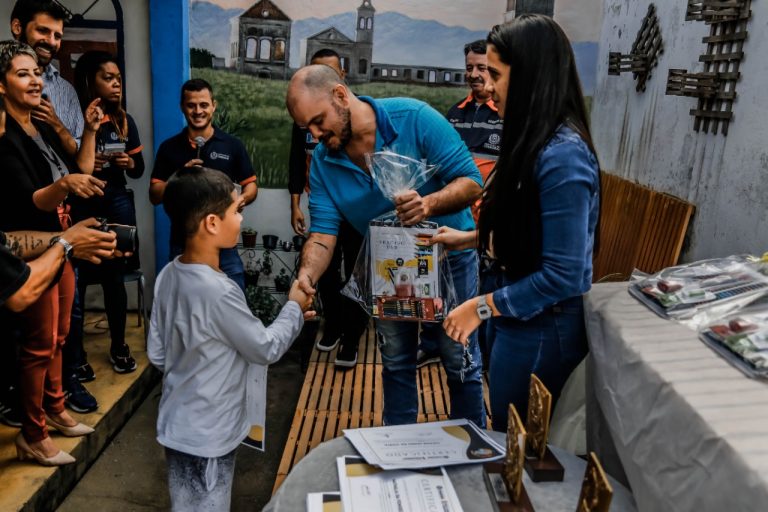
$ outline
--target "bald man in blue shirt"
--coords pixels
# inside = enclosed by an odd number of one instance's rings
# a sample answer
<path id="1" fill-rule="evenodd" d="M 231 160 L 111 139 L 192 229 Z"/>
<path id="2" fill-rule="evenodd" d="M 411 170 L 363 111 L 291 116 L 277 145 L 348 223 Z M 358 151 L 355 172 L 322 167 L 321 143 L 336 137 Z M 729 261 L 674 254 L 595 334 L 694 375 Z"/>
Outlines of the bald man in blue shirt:
<path id="1" fill-rule="evenodd" d="M 332 256 L 340 223 L 344 219 L 363 235 L 367 232 L 368 222 L 394 208 L 404 225 L 413 225 L 426 220 L 461 230 L 474 230 L 474 223 L 469 207 L 481 194 L 482 180 L 469 152 L 457 133 L 442 115 L 423 102 L 405 98 L 375 99 L 363 96 L 355 97 L 335 72 L 326 66 L 307 66 L 296 73 L 290 82 L 286 102 L 289 112 L 298 125 L 307 128 L 320 142 L 313 154 L 310 172 L 310 234 L 303 253 L 298 278 L 303 288 L 310 289 L 326 269 Z M 383 341 L 380 350 L 383 362 L 384 424 L 391 425 L 417 422 L 416 354 L 419 332 L 418 323 L 377 320 L 376 327 Z M 472 336 L 466 348 L 448 338 L 440 324 L 421 325 L 421 336 L 436 339 L 447 375 L 451 401 L 451 418 L 467 418 L 483 428 L 485 423 L 481 376 L 482 364 L 476 336 Z M 371 176 L 365 162 L 365 154 L 385 149 L 438 167 L 438 171 L 423 187 L 399 195 L 394 204 L 383 195 Z M 477 293 L 478 263 L 475 251 L 455 251 L 448 255 L 452 275 L 459 302 Z"/>

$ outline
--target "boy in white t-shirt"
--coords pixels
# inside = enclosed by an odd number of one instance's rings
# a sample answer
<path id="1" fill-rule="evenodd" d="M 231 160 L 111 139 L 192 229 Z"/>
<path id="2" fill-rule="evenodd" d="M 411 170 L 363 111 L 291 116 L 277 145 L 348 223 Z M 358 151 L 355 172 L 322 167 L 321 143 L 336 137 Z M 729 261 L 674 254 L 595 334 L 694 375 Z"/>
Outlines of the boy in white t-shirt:
<path id="1" fill-rule="evenodd" d="M 185 247 L 184 252 L 165 267 L 157 278 L 148 342 L 148 356 L 153 365 L 163 372 L 163 385 L 157 425 L 159 443 L 165 447 L 172 510 L 229 510 L 234 472 L 235 449 L 247 435 L 251 427 L 246 410 L 247 371 L 249 364 L 267 365 L 278 360 L 288 349 L 301 330 L 304 319 L 315 314 L 308 310 L 312 298 L 300 290 L 295 280 L 288 296 L 288 301 L 274 322 L 267 328 L 251 314 L 241 289 L 219 269 L 219 250 L 236 246 L 242 219 L 243 200 L 238 196 L 231 179 L 219 171 L 197 167 L 181 169 L 168 181 L 162 203 L 171 221 L 171 236 L 174 242 Z"/>

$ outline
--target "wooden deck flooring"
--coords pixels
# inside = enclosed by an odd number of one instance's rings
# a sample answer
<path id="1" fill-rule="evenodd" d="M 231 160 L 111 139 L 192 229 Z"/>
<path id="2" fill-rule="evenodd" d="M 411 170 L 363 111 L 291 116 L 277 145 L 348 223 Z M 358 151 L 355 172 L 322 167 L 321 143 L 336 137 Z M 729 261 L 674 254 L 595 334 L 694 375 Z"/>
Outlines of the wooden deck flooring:
<path id="1" fill-rule="evenodd" d="M 337 351 L 323 352 L 313 349 L 310 361 L 274 485 L 273 492 L 277 490 L 291 469 L 296 464 L 312 449 L 320 443 L 342 435 L 344 429 L 377 426 L 381 426 L 383 406 L 382 377 L 382 361 L 377 348 L 375 331 L 371 325 L 361 338 L 358 353 L 358 362 L 354 368 L 344 371 L 336 371 L 334 364 Z M 440 364 L 432 364 L 416 370 L 419 399 L 418 422 L 447 420 L 450 402 L 446 375 Z M 488 411 L 488 384 L 484 381 L 484 394 Z"/>

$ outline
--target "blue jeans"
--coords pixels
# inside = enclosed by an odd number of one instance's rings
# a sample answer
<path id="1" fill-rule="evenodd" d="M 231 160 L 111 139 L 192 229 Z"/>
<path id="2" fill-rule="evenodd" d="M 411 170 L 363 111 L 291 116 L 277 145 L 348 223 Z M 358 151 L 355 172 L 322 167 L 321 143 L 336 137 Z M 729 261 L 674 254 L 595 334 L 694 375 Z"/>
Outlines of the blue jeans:
<path id="1" fill-rule="evenodd" d="M 384 398 L 383 420 L 386 425 L 393 425 L 413 423 L 417 422 L 418 404 L 416 377 L 416 358 L 419 333 L 419 324 L 415 322 L 377 320 L 376 325 L 379 336 L 379 347 L 383 363 L 382 375 Z M 447 375 L 451 403 L 450 418 L 465 418 L 484 428 L 487 423 L 483 398 L 482 375 L 482 362 L 476 334 L 471 336 L 466 349 L 446 335 L 441 323 L 421 323 L 421 338 L 435 340 L 438 347 L 442 363 Z M 448 257 L 459 304 L 477 295 L 478 265 L 476 252 L 468 252 Z"/>
<path id="2" fill-rule="evenodd" d="M 226 274 L 231 279 L 245 292 L 244 267 L 240 256 L 236 248 L 220 249 L 220 260 L 219 264 L 220 270 Z M 183 248 L 171 244 L 169 257 L 171 260 L 183 252 Z"/>
<path id="3" fill-rule="evenodd" d="M 491 414 L 494 430 L 506 432 L 508 406 L 511 402 L 524 422 L 526 417 L 531 373 L 535 373 L 553 395 L 553 409 L 567 379 L 588 351 L 583 313 L 583 296 L 576 296 L 546 308 L 543 312 L 527 321 L 523 321 L 510 317 L 493 317 L 488 321 L 487 340 L 490 350 L 489 379 Z M 509 284 L 503 276 L 484 276 L 483 283 L 485 287 L 495 278 L 497 288 Z"/>

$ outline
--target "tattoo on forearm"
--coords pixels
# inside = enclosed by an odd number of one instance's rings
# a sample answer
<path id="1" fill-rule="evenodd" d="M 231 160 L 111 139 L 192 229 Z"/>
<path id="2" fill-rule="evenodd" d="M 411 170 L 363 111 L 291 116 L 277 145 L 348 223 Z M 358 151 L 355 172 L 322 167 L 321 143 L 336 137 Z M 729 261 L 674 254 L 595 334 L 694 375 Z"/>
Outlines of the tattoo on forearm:
<path id="1" fill-rule="evenodd" d="M 26 234 L 17 236 L 10 233 L 6 233 L 6 247 L 16 256 L 20 258 L 25 258 L 44 245 L 45 241 L 39 237 Z"/>

